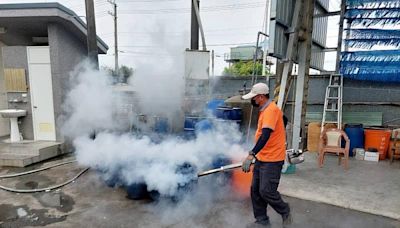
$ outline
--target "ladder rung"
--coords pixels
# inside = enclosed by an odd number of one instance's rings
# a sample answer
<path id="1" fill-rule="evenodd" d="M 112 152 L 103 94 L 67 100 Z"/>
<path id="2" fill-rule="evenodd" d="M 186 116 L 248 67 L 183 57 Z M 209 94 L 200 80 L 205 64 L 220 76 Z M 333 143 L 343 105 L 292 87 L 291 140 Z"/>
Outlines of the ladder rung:
<path id="1" fill-rule="evenodd" d="M 329 85 L 328 88 L 340 88 L 342 86 L 338 85 Z"/>
<path id="2" fill-rule="evenodd" d="M 337 125 L 338 121 L 324 121 L 324 123 L 336 123 Z"/>
<path id="3" fill-rule="evenodd" d="M 337 109 L 327 109 L 324 111 L 333 112 L 337 112 L 339 110 Z"/>
<path id="4" fill-rule="evenodd" d="M 327 97 L 327 99 L 339 99 L 339 97 Z"/>

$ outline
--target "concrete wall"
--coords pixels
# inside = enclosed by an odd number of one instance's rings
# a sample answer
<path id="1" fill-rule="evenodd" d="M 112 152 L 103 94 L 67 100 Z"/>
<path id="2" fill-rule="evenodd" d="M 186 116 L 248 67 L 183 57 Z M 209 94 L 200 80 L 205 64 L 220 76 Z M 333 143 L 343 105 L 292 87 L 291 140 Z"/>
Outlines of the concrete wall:
<path id="1" fill-rule="evenodd" d="M 371 112 L 383 112 L 383 124 L 394 125 L 400 125 L 400 84 L 379 83 L 375 82 L 359 81 L 344 79 L 343 104 L 343 111 L 356 112 L 360 112 L 364 111 Z M 251 89 L 251 77 L 215 77 L 211 79 L 210 85 L 214 98 L 227 98 L 233 95 L 238 95 L 238 90 L 242 89 L 244 84 L 247 83 L 247 89 Z M 307 111 L 322 112 L 323 108 L 326 87 L 329 81 L 329 76 L 319 76 L 310 76 L 308 96 L 307 102 L 308 102 Z M 293 90 L 290 90 L 287 108 L 287 116 L 290 116 L 291 107 L 291 103 L 293 100 Z M 273 76 L 270 81 L 270 89 L 274 88 L 275 83 L 275 79 Z M 261 78 L 257 81 L 261 81 L 265 82 L 265 79 Z"/>
<path id="2" fill-rule="evenodd" d="M 57 141 L 62 141 L 63 139 L 60 129 L 62 125 L 62 113 L 63 115 L 62 105 L 67 91 L 69 87 L 70 72 L 81 62 L 82 62 L 87 55 L 86 48 L 83 43 L 78 40 L 79 39 L 69 32 L 61 25 L 53 23 L 48 25 L 48 34 L 50 50 L 51 68 L 53 82 L 53 93 L 56 128 L 56 135 Z"/>
<path id="3" fill-rule="evenodd" d="M 0 110 L 9 108 L 8 107 L 7 100 L 7 94 L 5 90 L 4 73 L 3 61 L 2 54 L 2 47 L 5 46 L 1 41 L 0 43 Z M 9 120 L 1 117 L 0 115 L 0 137 L 5 136 L 10 134 Z"/>
<path id="4" fill-rule="evenodd" d="M 24 92 L 17 92 L 7 93 L 7 101 L 16 99 L 19 100 L 26 100 L 26 102 L 14 103 L 8 102 L 8 107 L 14 109 L 20 109 L 27 110 L 27 116 L 20 118 L 20 131 L 22 134 L 24 139 L 33 140 L 34 137 L 33 132 L 33 127 L 31 106 L 29 89 L 28 88 L 27 98 L 23 99 L 21 94 L 27 94 Z M 27 83 L 29 86 L 29 75 L 27 57 L 27 50 L 25 46 L 8 46 L 3 48 L 3 60 L 4 68 L 21 68 L 25 69 L 27 79 Z"/>
<path id="5" fill-rule="evenodd" d="M 56 138 L 58 142 L 63 140 L 60 130 L 62 124 L 61 120 L 62 112 L 62 106 L 69 84 L 70 72 L 74 70 L 75 66 L 82 62 L 87 55 L 86 48 L 83 43 L 78 40 L 74 35 L 70 33 L 62 26 L 58 24 L 48 24 L 48 34 L 50 50 L 51 68 L 53 88 L 53 95 L 56 126 Z M 22 68 L 26 70 L 27 82 L 29 86 L 29 77 L 26 46 L 8 46 L 3 48 L 3 54 L 2 52 L 4 67 L 7 68 Z M 13 103 L 8 103 L 8 108 L 14 108 L 27 110 L 27 116 L 22 118 L 21 121 L 20 129 L 24 139 L 34 139 L 33 131 L 32 114 L 31 110 L 30 95 L 28 90 L 27 102 Z M 22 100 L 22 93 L 8 93 L 6 101 L 17 99 Z M 2 134 L 1 128 L 3 121 L 0 118 L 0 137 Z M 2 91 L 0 86 L 0 109 L 1 107 Z M 3 77 L 0 73 L 0 81 Z M 5 83 L 0 83 L 2 85 Z"/>

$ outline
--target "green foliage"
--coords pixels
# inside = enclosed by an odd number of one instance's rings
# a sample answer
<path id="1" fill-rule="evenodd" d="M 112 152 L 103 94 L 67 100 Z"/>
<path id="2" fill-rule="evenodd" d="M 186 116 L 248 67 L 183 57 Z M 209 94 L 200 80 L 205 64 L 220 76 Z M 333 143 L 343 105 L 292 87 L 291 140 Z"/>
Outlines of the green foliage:
<path id="1" fill-rule="evenodd" d="M 102 69 L 109 73 L 113 78 L 114 83 L 126 83 L 129 77 L 131 77 L 134 73 L 134 69 L 130 67 L 123 65 L 122 64 L 119 68 L 119 76 L 115 71 L 115 69 L 107 66 L 103 66 Z"/>
<path id="2" fill-rule="evenodd" d="M 241 62 L 234 63 L 229 67 L 225 67 L 224 72 L 223 70 L 223 75 L 228 76 L 248 76 L 253 75 L 253 71 L 254 65 L 252 61 L 239 61 Z M 262 64 L 258 62 L 256 64 L 255 71 L 255 75 L 261 75 L 262 73 Z M 269 74 L 268 70 L 266 73 Z"/>

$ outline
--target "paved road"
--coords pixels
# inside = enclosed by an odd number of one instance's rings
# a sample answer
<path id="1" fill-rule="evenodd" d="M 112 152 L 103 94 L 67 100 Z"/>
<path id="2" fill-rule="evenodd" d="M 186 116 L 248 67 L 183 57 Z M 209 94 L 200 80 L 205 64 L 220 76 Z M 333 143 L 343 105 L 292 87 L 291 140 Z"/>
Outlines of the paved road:
<path id="1" fill-rule="evenodd" d="M 61 200 L 58 205 L 52 193 L 28 194 L 17 194 L 0 191 L 0 227 L 33 227 L 37 226 L 54 227 L 140 227 L 194 228 L 219 228 L 223 227 L 242 228 L 253 221 L 250 200 L 225 195 L 230 192 L 230 188 L 216 187 L 209 183 L 198 183 L 200 190 L 197 194 L 189 195 L 189 199 L 179 204 L 173 203 L 157 203 L 146 200 L 134 201 L 126 199 L 126 195 L 124 189 L 115 189 L 109 188 L 102 183 L 94 171 L 89 171 L 74 183 L 63 188 L 59 193 Z M 294 222 L 292 227 L 317 228 L 332 228 L 336 227 L 345 228 L 371 228 L 400 227 L 400 222 L 387 218 L 314 202 L 285 197 L 292 207 Z M 66 166 L 15 180 L 0 180 L 1 185 L 25 187 L 34 186 L 41 186 L 42 182 L 49 184 L 61 182 L 60 176 L 72 176 L 82 168 Z M 273 227 L 281 227 L 281 218 L 271 208 L 269 212 Z"/>

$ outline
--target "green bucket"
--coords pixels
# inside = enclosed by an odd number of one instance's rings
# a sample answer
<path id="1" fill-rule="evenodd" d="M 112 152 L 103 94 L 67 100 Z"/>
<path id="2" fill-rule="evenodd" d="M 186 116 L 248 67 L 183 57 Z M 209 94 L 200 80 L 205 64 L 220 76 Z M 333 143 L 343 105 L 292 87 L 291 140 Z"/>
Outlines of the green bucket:
<path id="1" fill-rule="evenodd" d="M 289 164 L 289 165 L 285 172 L 281 172 L 284 174 L 294 174 L 296 170 L 296 165 L 292 164 Z"/>

